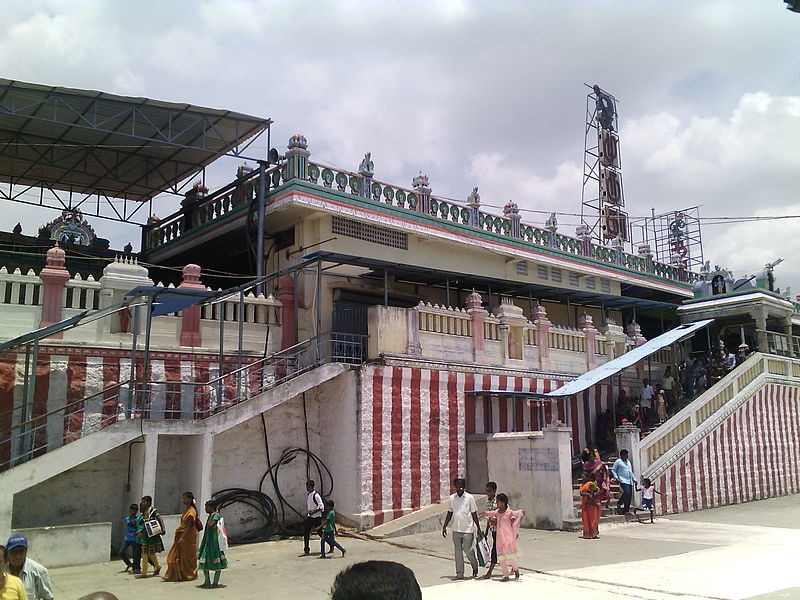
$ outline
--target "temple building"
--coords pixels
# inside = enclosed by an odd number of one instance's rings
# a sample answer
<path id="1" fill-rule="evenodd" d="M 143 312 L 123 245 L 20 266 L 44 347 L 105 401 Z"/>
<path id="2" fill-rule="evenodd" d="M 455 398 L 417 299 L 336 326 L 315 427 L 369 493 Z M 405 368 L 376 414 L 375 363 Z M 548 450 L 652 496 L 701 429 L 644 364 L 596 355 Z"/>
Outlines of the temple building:
<path id="1" fill-rule="evenodd" d="M 686 460 L 705 458 L 709 439 L 735 420 L 743 453 L 747 426 L 764 432 L 778 402 L 787 415 L 798 416 L 800 361 L 798 304 L 775 291 L 772 272 L 736 288 L 724 270 L 693 272 L 684 263 L 659 263 L 646 243 L 629 253 L 619 238 L 601 245 L 583 229 L 571 236 L 553 215 L 544 223 L 525 222 L 515 201 L 507 201 L 500 215 L 484 209 L 478 188 L 466 182 L 463 203 L 438 198 L 430 176 L 421 172 L 406 186 L 383 182 L 370 152 L 352 172 L 314 162 L 311 142 L 292 135 L 283 156 L 274 151 L 254 169 L 239 167 L 230 183 L 209 191 L 201 182 L 183 191 L 180 210 L 162 218 L 151 216 L 141 228 L 141 250 L 93 252 L 102 269 L 66 252 L 97 239 L 73 210 L 47 226 L 35 245 L 48 248 L 44 265 L 27 269 L 0 252 L 0 365 L 0 487 L 0 530 L 25 529 L 44 537 L 47 525 L 65 525 L 105 547 L 120 538 L 119 514 L 143 495 L 152 495 L 163 514 L 179 513 L 181 492 L 189 488 L 201 500 L 236 487 L 275 499 L 287 524 L 304 505 L 304 480 L 315 477 L 345 523 L 374 532 L 444 501 L 456 476 L 466 476 L 469 488 L 480 492 L 487 478 L 498 480 L 528 512 L 526 525 L 561 529 L 573 518 L 572 460 L 584 447 L 604 444 L 629 447 L 637 469 L 659 481 L 668 498 L 660 512 L 678 512 L 711 506 L 701 479 L 687 480 Z M 688 356 L 719 352 L 720 344 L 732 350 L 748 344 L 747 360 L 645 437 L 638 428 L 620 424 L 620 393 L 636 397 L 643 378 L 660 381 L 668 365 L 676 370 Z M 246 536 L 255 517 L 247 506 L 233 504 L 225 516 L 234 535 Z M 782 441 L 752 469 L 773 459 L 800 433 L 799 419 L 786 418 Z M 798 491 L 798 478 L 781 486 L 764 484 L 736 501 Z M 200 166 L 217 152 L 186 145 Z M 104 501 L 85 503 L 87 487 Z M 299 447 L 303 459 L 287 459 Z M 600 415 L 612 429 L 597 427 Z M 152 190 L 178 184 L 169 179 Z"/>

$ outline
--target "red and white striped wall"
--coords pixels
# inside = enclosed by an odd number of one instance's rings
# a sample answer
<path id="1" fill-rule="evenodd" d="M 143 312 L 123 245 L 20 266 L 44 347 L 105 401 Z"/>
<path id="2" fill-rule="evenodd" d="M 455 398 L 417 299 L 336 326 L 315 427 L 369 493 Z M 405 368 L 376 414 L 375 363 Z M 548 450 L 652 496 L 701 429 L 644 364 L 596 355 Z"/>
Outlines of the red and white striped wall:
<path id="1" fill-rule="evenodd" d="M 665 495 L 656 497 L 656 509 L 659 514 L 686 512 L 796 493 L 800 491 L 800 387 L 768 384 L 754 395 L 657 478 L 654 485 Z"/>
<path id="2" fill-rule="evenodd" d="M 63 346 L 44 346 L 40 348 L 32 413 L 29 418 L 34 419 L 105 390 L 130 377 L 130 352 L 110 349 Z M 198 411 L 208 409 L 197 404 L 205 397 L 193 383 L 206 381 L 217 376 L 219 364 L 217 355 L 170 352 L 152 352 L 148 380 L 166 384 L 153 387 L 152 399 L 147 409 L 168 419 L 195 418 Z M 113 423 L 120 397 L 116 391 L 94 397 L 81 411 L 81 403 L 76 404 L 71 416 L 55 415 L 41 421 L 34 424 L 35 446 L 43 449 L 49 443 L 58 446 L 65 435 L 68 441 L 72 433 L 77 440 L 83 432 Z M 25 354 L 8 353 L 0 356 L 0 433 L 19 423 L 22 413 Z M 9 460 L 9 440 L 5 437 L 0 443 L 0 463 Z"/>
<path id="3" fill-rule="evenodd" d="M 477 397 L 464 392 L 476 389 L 547 392 L 563 385 L 561 380 L 489 375 L 400 366 L 366 366 L 362 378 L 361 438 L 362 510 L 365 515 L 373 514 L 375 526 L 432 503 L 437 503 L 451 493 L 451 482 L 456 476 L 465 476 L 466 456 L 465 438 L 468 434 L 539 430 L 552 419 L 550 402 L 544 403 L 541 411 L 520 398 L 501 396 L 494 398 Z M 594 436 L 594 420 L 597 414 L 610 406 L 613 391 L 611 386 L 597 386 L 587 391 L 584 399 L 560 400 L 556 408 L 558 419 L 573 427 L 573 449 L 577 454 Z"/>

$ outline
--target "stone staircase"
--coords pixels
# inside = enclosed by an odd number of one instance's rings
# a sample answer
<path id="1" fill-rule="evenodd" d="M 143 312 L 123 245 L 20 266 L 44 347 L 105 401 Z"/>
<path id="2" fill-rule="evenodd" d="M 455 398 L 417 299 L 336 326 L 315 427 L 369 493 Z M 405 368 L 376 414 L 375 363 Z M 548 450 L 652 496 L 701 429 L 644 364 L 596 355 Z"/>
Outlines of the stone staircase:
<path id="1" fill-rule="evenodd" d="M 577 477 L 573 480 L 573 504 L 576 517 L 564 520 L 563 530 L 572 532 L 575 531 L 579 532 L 582 531 L 581 507 L 581 498 L 579 489 L 581 484 L 580 480 L 583 474 L 583 470 L 579 469 Z M 611 487 L 612 498 L 608 503 L 610 508 L 606 509 L 604 501 L 601 507 L 601 513 L 600 524 L 621 523 L 627 522 L 631 517 L 623 515 L 616 514 L 616 504 L 621 492 L 619 484 L 612 482 Z M 612 466 L 617 457 L 611 456 L 605 459 L 605 461 L 609 474 Z"/>

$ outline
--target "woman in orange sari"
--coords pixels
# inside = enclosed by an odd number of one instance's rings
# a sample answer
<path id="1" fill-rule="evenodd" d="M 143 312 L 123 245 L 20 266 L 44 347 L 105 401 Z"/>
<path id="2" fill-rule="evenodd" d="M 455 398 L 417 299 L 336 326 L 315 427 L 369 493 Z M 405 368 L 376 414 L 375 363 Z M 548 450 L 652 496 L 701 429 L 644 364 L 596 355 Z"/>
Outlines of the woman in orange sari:
<path id="1" fill-rule="evenodd" d="M 198 515 L 193 494 L 186 491 L 181 498 L 185 509 L 181 516 L 180 523 L 175 530 L 174 541 L 167 558 L 167 571 L 163 577 L 164 581 L 189 581 L 197 579 L 197 550 L 196 546 L 197 536 L 197 530 L 195 524 Z"/>
<path id="2" fill-rule="evenodd" d="M 596 539 L 599 535 L 599 522 L 601 510 L 601 489 L 594 477 L 587 473 L 584 478 L 584 483 L 580 486 L 581 504 L 581 513 L 583 525 L 583 539 Z"/>

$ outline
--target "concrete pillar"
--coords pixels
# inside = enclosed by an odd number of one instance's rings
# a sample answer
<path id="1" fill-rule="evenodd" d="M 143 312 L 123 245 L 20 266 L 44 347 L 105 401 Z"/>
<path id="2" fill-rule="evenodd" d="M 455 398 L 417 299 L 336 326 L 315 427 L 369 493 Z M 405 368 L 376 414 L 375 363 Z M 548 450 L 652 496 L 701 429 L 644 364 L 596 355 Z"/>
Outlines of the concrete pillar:
<path id="1" fill-rule="evenodd" d="M 194 305 L 186 308 L 182 311 L 182 318 L 180 338 L 180 346 L 189 347 L 198 347 L 202 346 L 202 338 L 200 330 L 200 320 L 201 314 L 199 305 Z M 206 291 L 206 287 L 200 281 L 201 270 L 200 266 L 193 264 L 187 264 L 183 269 L 183 280 L 177 289 L 200 290 Z"/>
<path id="2" fill-rule="evenodd" d="M 593 320 L 591 316 L 587 314 L 583 314 L 578 321 L 578 328 L 584 333 L 585 339 L 585 349 L 587 370 L 593 370 L 597 365 L 597 360 L 595 350 L 595 344 L 598 333 L 598 330 L 593 327 Z"/>
<path id="3" fill-rule="evenodd" d="M 291 275 L 286 275 L 280 279 L 278 289 L 277 298 L 282 304 L 282 327 L 281 350 L 290 347 L 297 343 L 296 328 L 295 295 L 294 280 Z"/>
<path id="4" fill-rule="evenodd" d="M 213 481 L 212 477 L 213 471 L 214 433 L 204 433 L 202 439 L 202 467 L 200 477 L 200 485 L 195 496 L 203 501 L 197 505 L 201 506 L 213 496 Z"/>
<path id="5" fill-rule="evenodd" d="M 473 354 L 473 360 L 476 362 L 482 362 L 484 357 L 485 344 L 484 333 L 484 323 L 489 312 L 482 308 L 482 299 L 479 293 L 473 291 L 467 298 L 466 303 L 467 311 L 470 315 L 472 322 Z"/>
<path id="6" fill-rule="evenodd" d="M 549 334 L 552 323 L 548 320 L 545 308 L 541 305 L 537 305 L 533 310 L 532 318 L 537 331 L 537 338 L 539 350 L 539 367 L 544 370 L 548 370 L 550 365 L 549 348 Z"/>
<path id="7" fill-rule="evenodd" d="M 142 496 L 146 495 L 155 496 L 156 487 L 158 450 L 158 433 L 146 433 L 144 436 L 144 454 L 142 482 Z"/>
<path id="8" fill-rule="evenodd" d="M 12 531 L 13 502 L 14 494 L 12 493 L 5 492 L 0 495 L 0 532 L 9 533 Z M 5 537 L 2 543 L 5 544 Z"/>
<path id="9" fill-rule="evenodd" d="M 790 317 L 786 317 L 783 321 L 783 325 L 784 333 L 788 339 L 788 357 L 794 357 L 794 351 L 792 335 L 792 322 Z"/>
<path id="10" fill-rule="evenodd" d="M 290 138 L 287 145 L 285 173 L 285 180 L 298 179 L 307 180 L 308 159 L 311 153 L 306 149 L 308 145 L 306 138 L 300 134 L 296 134 Z"/>
<path id="11" fill-rule="evenodd" d="M 407 339 L 406 354 L 414 356 L 418 356 L 422 354 L 422 350 L 419 335 L 419 312 L 417 308 L 407 310 Z"/>
<path id="12" fill-rule="evenodd" d="M 45 327 L 58 322 L 62 319 L 62 310 L 64 303 L 65 285 L 71 276 L 65 267 L 65 252 L 57 244 L 47 252 L 46 265 L 42 270 L 39 275 L 43 282 L 42 305 L 41 317 L 39 327 Z M 61 339 L 63 335 L 62 331 L 49 336 L 54 339 Z"/>
<path id="13" fill-rule="evenodd" d="M 767 333 L 767 318 L 765 313 L 759 311 L 753 316 L 756 324 L 756 340 L 759 352 L 765 353 L 769 352 L 769 347 Z"/>
<path id="14" fill-rule="evenodd" d="M 627 449 L 629 453 L 629 459 L 633 467 L 634 472 L 637 477 L 642 476 L 639 471 L 640 463 L 640 459 L 638 450 L 640 438 L 640 429 L 634 425 L 626 424 L 615 428 L 616 444 L 618 454 L 622 449 Z"/>
<path id="15" fill-rule="evenodd" d="M 432 190 L 429 184 L 429 177 L 421 172 L 418 176 L 413 178 L 412 183 L 413 188 L 417 194 L 418 200 L 417 211 L 427 214 L 430 214 L 430 197 Z"/>
<path id="16" fill-rule="evenodd" d="M 546 445 L 557 450 L 559 479 L 557 486 L 559 499 L 557 501 L 560 507 L 561 521 L 558 528 L 563 527 L 563 520 L 574 516 L 573 492 L 572 487 L 572 461 L 571 440 L 572 430 L 568 426 L 547 424 L 543 427 L 544 437 Z M 547 490 L 541 490 L 540 494 L 544 494 Z"/>

